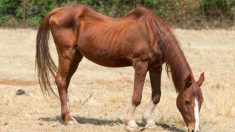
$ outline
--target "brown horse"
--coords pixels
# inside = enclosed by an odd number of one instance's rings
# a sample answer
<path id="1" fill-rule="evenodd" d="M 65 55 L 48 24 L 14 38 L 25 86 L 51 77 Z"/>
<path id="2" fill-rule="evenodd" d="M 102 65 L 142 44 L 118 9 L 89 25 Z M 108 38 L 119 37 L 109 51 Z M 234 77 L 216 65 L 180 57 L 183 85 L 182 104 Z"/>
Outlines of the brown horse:
<path id="1" fill-rule="evenodd" d="M 143 7 L 132 10 L 126 17 L 120 18 L 112 18 L 102 15 L 83 5 L 78 4 L 55 9 L 48 13 L 39 27 L 37 36 L 36 53 L 36 61 L 40 86 L 43 93 L 47 95 L 54 92 L 51 87 L 49 79 L 50 75 L 54 76 L 57 85 L 61 103 L 61 115 L 65 124 L 71 124 L 76 123 L 69 111 L 67 90 L 71 79 L 80 62 L 84 56 L 93 62 L 103 66 L 112 67 L 116 67 L 133 66 L 135 71 L 134 78 L 134 89 L 132 99 L 132 104 L 124 120 L 127 130 L 140 130 L 134 119 L 134 113 L 136 108 L 141 102 L 143 86 L 147 71 L 149 72 L 152 89 L 152 96 L 149 104 L 143 114 L 143 120 L 146 124 L 145 128 L 156 126 L 152 113 L 156 105 L 160 100 L 161 93 L 160 82 L 161 78 L 162 66 L 166 61 L 168 72 L 170 72 L 178 95 L 177 100 L 177 106 L 183 117 L 189 131 L 199 131 L 199 112 L 203 99 L 200 87 L 204 80 L 204 74 L 202 73 L 198 81 L 195 80 L 190 67 L 176 39 L 167 24 L 165 23 L 152 11 Z M 58 52 L 59 63 L 57 69 L 50 55 L 48 45 L 49 33 L 50 29 Z"/>

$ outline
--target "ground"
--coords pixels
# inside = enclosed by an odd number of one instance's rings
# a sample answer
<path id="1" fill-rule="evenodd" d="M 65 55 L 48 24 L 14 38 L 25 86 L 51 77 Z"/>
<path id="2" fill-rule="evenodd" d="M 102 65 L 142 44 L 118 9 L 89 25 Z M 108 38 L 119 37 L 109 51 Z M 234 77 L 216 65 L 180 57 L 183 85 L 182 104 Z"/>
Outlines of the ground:
<path id="1" fill-rule="evenodd" d="M 0 120 L 0 132 L 18 132 L 32 131 L 37 132 L 41 131 L 50 132 L 62 132 L 66 131 L 75 132 L 95 132 L 108 131 L 117 132 L 124 131 L 123 118 L 127 111 L 130 105 L 133 88 L 133 67 L 119 68 L 108 68 L 97 65 L 85 59 L 81 63 L 71 82 L 69 89 L 71 114 L 77 119 L 80 124 L 75 126 L 65 126 L 61 123 L 60 112 L 60 104 L 55 98 L 48 101 L 45 100 L 40 90 L 37 80 L 37 76 L 35 70 L 35 42 L 36 30 L 30 29 L 0 29 Z M 235 30 L 188 30 L 174 29 L 174 33 L 180 41 L 182 48 L 196 78 L 198 78 L 201 72 L 205 72 L 206 82 L 202 85 L 202 89 L 204 96 L 204 102 L 201 109 L 200 116 L 200 126 L 202 131 L 230 132 L 235 131 L 235 49 Z M 167 77 L 165 69 L 162 76 L 162 97 L 160 102 L 156 108 L 154 114 L 158 127 L 153 130 L 144 130 L 147 131 L 177 131 L 179 132 L 187 130 L 175 103 L 177 94 L 175 91 L 172 81 Z M 136 117 L 137 122 L 141 124 L 141 114 L 144 108 L 149 102 L 151 93 L 149 77 L 147 77 L 143 93 L 143 97 L 141 105 L 137 108 Z M 51 51 L 54 59 L 57 63 L 57 58 L 54 45 L 52 40 L 50 40 Z M 26 90 L 27 95 L 15 95 L 18 89 Z M 57 92 L 55 85 L 53 86 Z"/>

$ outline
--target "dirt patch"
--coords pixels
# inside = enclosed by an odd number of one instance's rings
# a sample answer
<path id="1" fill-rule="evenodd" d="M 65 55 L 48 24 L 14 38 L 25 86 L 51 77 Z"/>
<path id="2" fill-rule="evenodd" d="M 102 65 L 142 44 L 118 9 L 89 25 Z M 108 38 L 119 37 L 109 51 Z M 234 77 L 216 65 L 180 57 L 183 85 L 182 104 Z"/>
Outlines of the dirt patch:
<path id="1" fill-rule="evenodd" d="M 10 80 L 6 79 L 2 79 L 1 81 L 0 79 L 0 84 L 3 85 L 19 86 L 28 86 L 37 85 L 38 83 L 39 82 L 33 81 L 19 80 L 20 79 L 16 80 L 18 79 Z"/>

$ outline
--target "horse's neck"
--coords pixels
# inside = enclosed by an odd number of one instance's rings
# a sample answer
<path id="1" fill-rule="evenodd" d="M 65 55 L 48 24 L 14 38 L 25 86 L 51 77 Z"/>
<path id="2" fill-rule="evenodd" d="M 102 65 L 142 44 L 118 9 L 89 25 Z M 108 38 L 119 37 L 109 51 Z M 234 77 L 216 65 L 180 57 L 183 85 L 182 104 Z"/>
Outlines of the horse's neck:
<path id="1" fill-rule="evenodd" d="M 167 47 L 165 51 L 165 59 L 166 63 L 169 68 L 171 72 L 172 79 L 174 83 L 177 92 L 178 91 L 184 87 L 185 80 L 189 74 L 190 75 L 192 76 L 192 72 L 190 67 L 181 49 L 178 44 L 178 41 L 174 38 L 172 37 L 165 46 L 167 46 Z"/>

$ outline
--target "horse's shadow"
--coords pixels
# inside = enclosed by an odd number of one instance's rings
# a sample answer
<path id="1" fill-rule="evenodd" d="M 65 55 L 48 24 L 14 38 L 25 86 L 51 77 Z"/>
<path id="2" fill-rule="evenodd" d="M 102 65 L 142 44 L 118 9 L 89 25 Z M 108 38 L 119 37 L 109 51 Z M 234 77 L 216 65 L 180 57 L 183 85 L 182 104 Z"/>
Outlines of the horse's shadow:
<path id="1" fill-rule="evenodd" d="M 103 119 L 99 118 L 101 119 L 92 118 L 78 117 L 74 117 L 76 121 L 80 124 L 88 124 L 100 126 L 103 125 L 113 126 L 119 124 L 123 124 L 123 121 L 120 119 L 113 120 Z M 61 117 L 57 116 L 55 117 L 51 117 L 53 118 L 48 117 L 44 117 L 37 119 L 40 120 L 48 122 L 61 122 L 59 123 L 63 124 L 63 121 Z"/>
<path id="2" fill-rule="evenodd" d="M 111 120 L 107 119 L 103 119 L 99 118 L 100 119 L 94 118 L 77 117 L 74 117 L 79 124 L 88 124 L 100 126 L 104 125 L 111 126 L 117 125 L 124 124 L 122 120 L 120 119 Z M 161 127 L 166 130 L 174 132 L 185 132 L 185 131 L 172 125 L 161 123 L 157 123 L 157 126 Z M 62 121 L 61 117 L 57 116 L 55 117 L 44 117 L 37 119 L 40 120 L 47 122 L 61 122 L 59 123 L 63 124 L 63 119 Z M 136 123 L 140 126 L 144 126 L 144 123 Z"/>
<path id="3" fill-rule="evenodd" d="M 75 117 L 75 119 L 79 122 L 77 123 L 84 124 L 88 124 L 101 126 L 102 125 L 115 126 L 113 125 L 123 124 L 123 121 L 120 119 L 112 120 L 104 119 L 98 118 L 100 119 L 92 118 L 79 117 Z"/>
<path id="4" fill-rule="evenodd" d="M 157 126 L 159 126 L 166 130 L 173 132 L 185 132 L 185 130 L 178 128 L 172 125 L 162 123 L 158 124 L 157 122 Z"/>

